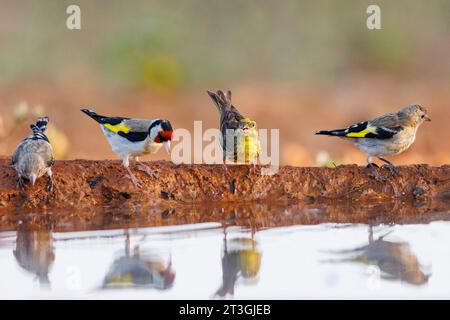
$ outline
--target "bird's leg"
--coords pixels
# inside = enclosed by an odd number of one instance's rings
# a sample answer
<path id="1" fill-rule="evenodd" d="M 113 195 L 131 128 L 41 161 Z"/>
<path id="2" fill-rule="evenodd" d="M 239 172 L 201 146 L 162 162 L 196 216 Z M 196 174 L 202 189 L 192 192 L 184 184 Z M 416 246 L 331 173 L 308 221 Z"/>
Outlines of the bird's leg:
<path id="1" fill-rule="evenodd" d="M 156 177 L 156 176 L 152 169 L 151 169 L 146 165 L 140 162 L 137 156 L 135 159 L 137 163 L 137 169 L 143 172 L 144 172 L 151 177 Z"/>
<path id="2" fill-rule="evenodd" d="M 17 180 L 17 184 L 18 188 L 22 189 L 20 190 L 25 190 L 25 184 L 23 178 L 19 175 Z"/>
<path id="3" fill-rule="evenodd" d="M 368 166 L 366 166 L 372 170 L 372 173 L 369 173 L 369 176 L 374 177 L 377 181 L 381 182 L 385 182 L 387 180 L 386 177 L 383 176 L 379 174 L 376 168 L 378 168 L 378 165 L 377 165 L 371 161 L 371 157 L 370 156 L 367 158 Z"/>
<path id="4" fill-rule="evenodd" d="M 393 164 L 389 161 L 381 157 L 379 157 L 377 158 L 386 163 L 381 167 L 390 171 L 391 175 L 394 176 L 395 176 L 399 174 L 398 168 Z"/>
<path id="5" fill-rule="evenodd" d="M 141 186 L 140 182 L 139 181 L 132 172 L 129 167 L 129 160 L 127 155 L 123 160 L 123 165 L 126 169 L 128 173 L 129 174 L 125 176 L 127 177 L 131 180 L 135 187 L 140 188 Z"/>
<path id="6" fill-rule="evenodd" d="M 54 188 L 54 181 L 52 175 L 52 171 L 50 167 L 47 172 L 48 178 L 49 178 L 47 184 L 46 189 L 48 192 L 52 192 Z"/>
<path id="7" fill-rule="evenodd" d="M 256 161 L 252 163 L 251 170 L 253 174 L 258 175 L 257 165 L 257 161 Z"/>
<path id="8" fill-rule="evenodd" d="M 259 174 L 258 173 L 256 168 L 256 164 L 257 163 L 253 162 L 248 165 L 248 167 L 249 169 L 246 175 L 246 177 L 250 179 L 252 174 L 255 175 Z"/>
<path id="9" fill-rule="evenodd" d="M 370 162 L 366 167 L 371 169 L 372 168 L 379 168 L 379 166 L 375 163 Z"/>
<path id="10" fill-rule="evenodd" d="M 225 156 L 223 158 L 223 166 L 225 181 L 228 182 L 230 189 L 231 193 L 235 194 L 236 192 L 236 180 L 234 179 L 233 178 L 230 182 L 228 179 L 228 169 Z"/>
<path id="11" fill-rule="evenodd" d="M 131 180 L 135 187 L 140 188 L 141 186 L 140 182 L 139 181 L 131 171 L 129 167 L 126 167 L 126 169 L 128 173 L 127 177 Z"/>

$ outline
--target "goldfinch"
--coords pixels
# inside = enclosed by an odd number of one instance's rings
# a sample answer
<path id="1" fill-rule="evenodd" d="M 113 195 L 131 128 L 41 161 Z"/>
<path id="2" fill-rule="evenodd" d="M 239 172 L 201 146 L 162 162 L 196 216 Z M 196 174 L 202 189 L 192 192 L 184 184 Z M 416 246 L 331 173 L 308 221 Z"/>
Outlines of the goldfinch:
<path id="1" fill-rule="evenodd" d="M 133 157 L 137 162 L 139 156 L 143 155 L 156 153 L 163 145 L 168 153 L 170 152 L 170 144 L 172 137 L 173 130 L 169 120 L 153 119 L 133 119 L 121 117 L 112 117 L 102 116 L 89 109 L 81 109 L 82 112 L 86 114 L 99 123 L 102 130 L 106 138 L 112 147 L 112 151 L 119 155 L 123 160 L 123 165 L 126 169 L 132 182 L 137 188 L 141 184 L 131 171 L 129 167 L 129 157 Z M 145 172 L 150 176 L 154 175 L 150 168 L 140 162 L 138 169 Z"/>
<path id="2" fill-rule="evenodd" d="M 55 163 L 53 155 L 52 147 L 45 133 L 46 128 L 49 120 L 48 117 L 42 117 L 37 120 L 36 124 L 30 124 L 33 134 L 22 140 L 17 147 L 12 157 L 12 165 L 15 169 L 18 175 L 18 186 L 23 189 L 24 187 L 24 179 L 28 180 L 33 185 L 35 184 L 36 180 L 45 174 L 47 174 L 49 178 L 46 190 L 51 191 L 54 185 L 53 181 L 51 168 Z"/>
<path id="3" fill-rule="evenodd" d="M 374 240 L 372 226 L 369 226 L 369 240 L 367 245 L 353 249 L 333 252 L 342 256 L 342 258 L 337 260 L 332 260 L 329 262 L 354 262 L 369 265 L 376 265 L 382 273 L 382 278 L 388 280 L 400 280 L 415 285 L 423 285 L 427 283 L 431 275 L 425 272 L 417 257 L 411 249 L 410 243 L 404 242 L 385 241 L 384 239 L 390 232 Z"/>
<path id="4" fill-rule="evenodd" d="M 220 115 L 220 125 L 221 137 L 220 141 L 223 152 L 223 157 L 224 163 L 228 162 L 235 163 L 246 163 L 256 164 L 260 153 L 260 144 L 257 126 L 256 122 L 248 118 L 243 117 L 231 102 L 231 90 L 224 93 L 220 90 L 215 93 L 208 91 L 207 92 L 215 104 Z"/>
<path id="5" fill-rule="evenodd" d="M 168 260 L 159 252 L 152 249 L 141 251 L 140 246 L 136 245 L 132 253 L 131 252 L 129 232 L 126 230 L 125 249 L 125 254 L 121 254 L 113 263 L 104 279 L 103 284 L 103 289 L 130 288 L 136 287 L 147 288 L 154 288 L 164 290 L 171 288 L 174 282 L 176 274 L 172 267 L 172 259 Z"/>
<path id="6" fill-rule="evenodd" d="M 395 166 L 389 161 L 382 157 L 387 156 L 396 155 L 406 150 L 412 145 L 415 140 L 417 130 L 424 121 L 431 121 L 425 108 L 419 105 L 411 105 L 402 109 L 396 113 L 389 113 L 378 117 L 374 119 L 356 124 L 344 129 L 332 130 L 328 131 L 322 130 L 315 133 L 318 135 L 325 135 L 336 136 L 351 141 L 362 151 L 367 155 L 368 166 L 373 170 L 376 179 L 382 181 L 387 180 L 375 170 L 376 164 L 372 163 L 372 157 L 376 157 L 387 164 L 385 166 L 393 175 L 397 173 Z"/>

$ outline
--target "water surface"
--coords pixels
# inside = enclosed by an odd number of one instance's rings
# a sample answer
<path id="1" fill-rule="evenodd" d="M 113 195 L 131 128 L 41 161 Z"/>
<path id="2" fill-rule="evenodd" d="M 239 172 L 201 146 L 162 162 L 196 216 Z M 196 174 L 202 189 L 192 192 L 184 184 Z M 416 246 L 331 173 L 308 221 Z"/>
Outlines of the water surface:
<path id="1" fill-rule="evenodd" d="M 331 222 L 323 208 L 308 208 L 300 218 L 301 212 L 287 207 L 282 211 L 277 211 L 278 223 L 271 223 L 261 218 L 235 211 L 233 219 L 195 223 L 158 226 L 119 221 L 108 229 L 101 229 L 96 225 L 69 228 L 67 224 L 35 223 L 34 213 L 27 213 L 28 219 L 20 220 L 15 228 L 0 232 L 0 272 L 3 276 L 0 282 L 0 298 L 42 298 L 46 299 L 65 298 L 88 299 L 233 299 L 364 298 L 450 298 L 450 222 L 445 221 L 450 212 L 411 213 L 402 220 L 395 214 L 396 219 L 375 219 L 357 223 Z M 304 220 L 308 214 L 316 218 Z M 282 214 L 294 217 L 281 219 Z M 424 216 L 437 218 L 426 220 Z"/>

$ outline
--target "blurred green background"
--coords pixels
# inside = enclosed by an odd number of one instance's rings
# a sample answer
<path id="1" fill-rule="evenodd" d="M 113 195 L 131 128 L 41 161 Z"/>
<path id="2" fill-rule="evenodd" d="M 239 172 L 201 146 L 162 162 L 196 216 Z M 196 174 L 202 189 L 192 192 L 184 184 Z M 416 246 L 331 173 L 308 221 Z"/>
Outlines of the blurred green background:
<path id="1" fill-rule="evenodd" d="M 215 82 L 274 81 L 333 82 L 350 72 L 371 71 L 390 73 L 396 76 L 411 76 L 449 78 L 450 64 L 450 0 L 364 1 L 360 0 L 340 1 L 321 0 L 315 1 L 286 0 L 282 1 L 241 0 L 216 1 L 194 0 L 163 1 L 159 0 L 134 1 L 114 0 L 81 1 L 29 0 L 16 1 L 0 0 L 0 80 L 4 83 L 44 75 L 56 78 L 68 70 L 86 71 L 114 84 L 172 89 L 188 85 Z M 366 27 L 366 8 L 371 4 L 378 4 L 382 11 L 382 31 L 369 31 Z M 82 29 L 78 31 L 67 30 L 65 24 L 67 15 L 65 9 L 70 4 L 80 5 L 82 13 Z"/>

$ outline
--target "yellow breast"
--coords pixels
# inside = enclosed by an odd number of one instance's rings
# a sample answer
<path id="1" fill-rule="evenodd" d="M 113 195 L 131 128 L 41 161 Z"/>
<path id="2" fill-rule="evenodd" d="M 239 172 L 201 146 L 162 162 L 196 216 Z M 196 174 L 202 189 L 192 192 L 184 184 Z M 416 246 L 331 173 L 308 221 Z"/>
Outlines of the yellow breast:
<path id="1" fill-rule="evenodd" d="M 238 162 L 252 163 L 256 163 L 259 155 L 260 150 L 260 146 L 259 139 L 257 133 L 253 134 L 244 135 L 238 138 L 237 154 Z"/>

